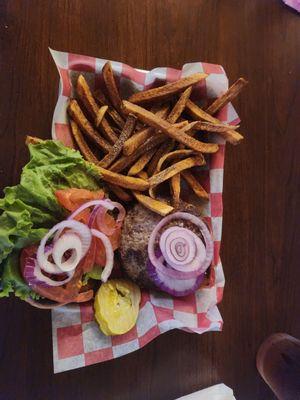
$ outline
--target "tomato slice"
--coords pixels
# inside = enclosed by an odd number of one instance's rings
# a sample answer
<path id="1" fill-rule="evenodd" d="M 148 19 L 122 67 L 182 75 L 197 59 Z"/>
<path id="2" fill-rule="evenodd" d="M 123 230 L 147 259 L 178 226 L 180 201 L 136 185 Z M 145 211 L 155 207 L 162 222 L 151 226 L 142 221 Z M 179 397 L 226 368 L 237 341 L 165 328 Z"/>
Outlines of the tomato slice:
<path id="1" fill-rule="evenodd" d="M 83 302 L 92 299 L 94 294 L 92 290 L 89 289 L 85 291 L 81 289 L 80 281 L 83 273 L 82 267 L 78 266 L 73 277 L 69 282 L 64 285 L 57 287 L 45 287 L 38 285 L 32 286 L 32 289 L 41 296 L 46 298 L 60 303 Z M 20 258 L 20 268 L 24 281 L 24 268 L 26 263 L 26 259 L 35 255 L 37 250 L 37 246 L 30 246 L 22 250 Z"/>
<path id="2" fill-rule="evenodd" d="M 91 191 L 85 189 L 69 188 L 71 189 L 56 190 L 55 195 L 59 204 L 72 213 L 74 211 L 83 204 L 89 201 L 95 200 L 99 200 L 103 199 L 104 195 L 103 190 Z M 90 210 L 85 210 L 74 218 L 84 223 L 88 223 L 88 221 L 90 214 Z"/>

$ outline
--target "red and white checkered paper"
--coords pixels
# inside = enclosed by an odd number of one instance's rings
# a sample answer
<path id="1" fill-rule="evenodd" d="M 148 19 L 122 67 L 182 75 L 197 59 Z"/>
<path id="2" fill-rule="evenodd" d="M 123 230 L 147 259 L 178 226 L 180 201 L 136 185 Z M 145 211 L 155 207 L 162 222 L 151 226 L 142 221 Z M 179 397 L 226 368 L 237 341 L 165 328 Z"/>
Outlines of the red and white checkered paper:
<path id="1" fill-rule="evenodd" d="M 208 168 L 199 173 L 199 180 L 209 194 L 210 199 L 203 211 L 203 216 L 212 229 L 214 241 L 214 266 L 208 283 L 194 294 L 183 298 L 174 298 L 159 292 L 143 291 L 138 320 L 136 326 L 125 335 L 108 337 L 103 334 L 94 320 L 92 304 L 68 305 L 52 311 L 53 355 L 55 373 L 77 368 L 119 357 L 142 347 L 161 334 L 175 328 L 200 334 L 209 331 L 221 331 L 223 322 L 217 306 L 222 298 L 225 280 L 219 254 L 222 225 L 222 195 L 225 143 L 220 137 L 212 135 L 212 140 L 220 144 L 219 152 L 211 155 Z M 222 66 L 199 62 L 185 64 L 181 70 L 169 68 L 156 68 L 150 71 L 142 71 L 119 62 L 112 62 L 112 67 L 119 82 L 121 94 L 123 98 L 136 91 L 157 85 L 158 81 L 173 81 L 196 72 L 204 72 L 210 75 L 194 89 L 193 94 L 196 100 L 204 96 L 217 97 L 228 88 L 228 79 Z M 73 94 L 73 83 L 80 72 L 84 75 L 93 89 L 102 85 L 102 68 L 107 60 L 86 56 L 60 52 L 51 50 L 52 54 L 60 75 L 59 95 L 53 118 L 52 137 L 61 140 L 68 145 L 72 145 L 67 119 L 66 110 L 69 99 Z M 225 123 L 235 124 L 240 121 L 231 103 L 219 113 L 218 118 Z"/>

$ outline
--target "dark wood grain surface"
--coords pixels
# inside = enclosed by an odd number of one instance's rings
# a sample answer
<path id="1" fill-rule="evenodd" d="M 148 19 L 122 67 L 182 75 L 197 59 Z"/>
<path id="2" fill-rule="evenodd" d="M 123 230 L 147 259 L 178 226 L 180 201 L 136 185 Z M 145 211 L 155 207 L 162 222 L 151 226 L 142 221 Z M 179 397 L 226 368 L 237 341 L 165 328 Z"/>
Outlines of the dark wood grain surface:
<path id="1" fill-rule="evenodd" d="M 201 336 L 175 331 L 163 335 L 139 351 L 116 360 L 53 376 L 50 313 L 33 309 L 24 303 L 13 298 L 0 301 L 0 400 L 47 399 L 79 399 L 170 400 L 203 387 L 222 382 L 232 387 L 240 400 L 274 399 L 255 369 L 255 354 L 260 343 L 272 332 L 283 331 L 300 337 L 299 217 L 300 67 L 300 16 L 277 0 L 134 0 L 130 1 L 120 0 L 1 0 L 0 5 L 0 94 L 0 172 L 1 188 L 18 182 L 21 168 L 28 159 L 23 137 L 29 133 L 46 138 L 50 136 L 51 120 L 57 94 L 58 76 L 47 47 L 117 60 L 146 69 L 161 66 L 180 67 L 183 63 L 200 60 L 223 65 L 231 81 L 242 75 L 250 81 L 250 85 L 235 103 L 242 120 L 242 129 L 247 139 L 238 147 L 227 146 L 224 185 L 224 223 L 222 247 L 222 258 L 227 281 L 221 309 L 224 320 L 223 333 L 209 333 Z"/>

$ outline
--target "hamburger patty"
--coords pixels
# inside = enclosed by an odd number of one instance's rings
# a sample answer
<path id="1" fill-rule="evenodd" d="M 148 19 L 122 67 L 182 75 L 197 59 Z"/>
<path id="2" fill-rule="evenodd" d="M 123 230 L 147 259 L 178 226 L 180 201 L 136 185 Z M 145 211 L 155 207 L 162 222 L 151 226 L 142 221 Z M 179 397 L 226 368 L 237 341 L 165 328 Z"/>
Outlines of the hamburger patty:
<path id="1" fill-rule="evenodd" d="M 154 213 L 137 203 L 127 214 L 123 224 L 120 245 L 120 253 L 122 266 L 131 279 L 136 282 L 139 286 L 147 288 L 155 288 L 147 273 L 146 265 L 148 258 L 148 242 L 151 234 L 156 225 L 159 223 L 162 217 Z M 198 227 L 188 221 L 182 220 L 172 220 L 170 223 L 164 226 L 163 230 L 175 225 L 186 228 L 192 231 L 196 234 L 201 237 L 200 231 Z M 176 211 L 187 212 L 201 218 L 201 212 L 194 206 L 181 201 L 179 207 Z"/>

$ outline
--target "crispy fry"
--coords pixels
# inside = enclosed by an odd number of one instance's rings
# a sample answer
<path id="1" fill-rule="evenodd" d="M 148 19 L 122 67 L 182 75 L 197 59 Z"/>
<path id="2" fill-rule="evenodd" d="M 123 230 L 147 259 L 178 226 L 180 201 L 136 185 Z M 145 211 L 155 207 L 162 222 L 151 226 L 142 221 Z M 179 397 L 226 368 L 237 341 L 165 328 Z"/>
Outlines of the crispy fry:
<path id="1" fill-rule="evenodd" d="M 190 131 L 198 131 L 200 130 L 210 132 L 223 133 L 228 131 L 229 130 L 235 130 L 239 127 L 237 126 L 232 126 L 232 127 L 228 125 L 220 123 L 221 124 L 213 124 L 209 122 L 197 121 L 195 121 L 190 123 L 185 127 L 184 132 L 186 133 Z"/>
<path id="2" fill-rule="evenodd" d="M 76 122 L 71 119 L 70 118 L 71 131 L 74 138 L 80 150 L 80 151 L 86 160 L 92 162 L 92 163 L 96 163 L 99 161 L 98 160 L 89 147 L 84 139 Z"/>
<path id="3" fill-rule="evenodd" d="M 161 157 L 158 162 L 155 172 L 156 173 L 160 172 L 163 165 L 165 161 L 170 160 L 168 161 L 173 160 L 187 157 L 192 155 L 196 153 L 192 150 L 186 149 L 180 149 L 166 154 Z M 205 161 L 202 155 L 197 155 L 201 158 L 202 156 L 203 160 L 203 164 L 205 164 Z"/>
<path id="4" fill-rule="evenodd" d="M 178 208 L 180 199 L 181 183 L 181 177 L 179 172 L 178 174 L 174 175 L 170 180 L 170 189 L 172 196 L 172 202 L 174 207 L 177 208 Z"/>
<path id="5" fill-rule="evenodd" d="M 136 199 L 143 205 L 147 208 L 154 212 L 158 213 L 160 215 L 165 216 L 167 215 L 174 210 L 174 208 L 167 204 L 163 202 L 153 199 L 150 197 L 142 194 L 136 191 L 133 191 L 133 194 Z"/>
<path id="6" fill-rule="evenodd" d="M 187 135 L 183 132 L 181 132 L 175 127 L 166 121 L 158 117 L 154 114 L 143 108 L 137 105 L 131 103 L 127 101 L 123 101 L 123 108 L 126 113 L 132 113 L 145 123 L 146 123 L 160 130 L 172 138 L 176 140 L 190 148 L 198 152 L 207 153 L 215 153 L 218 149 L 218 145 L 214 143 L 204 143 L 197 140 Z"/>
<path id="7" fill-rule="evenodd" d="M 138 148 L 136 152 L 135 152 L 129 156 L 123 156 L 118 159 L 110 168 L 112 171 L 116 172 L 120 172 L 122 171 L 133 164 L 140 156 L 146 152 L 150 151 L 152 148 L 156 147 L 165 141 L 165 135 L 163 134 L 157 134 L 149 139 L 142 145 Z"/>
<path id="8" fill-rule="evenodd" d="M 148 179 L 148 175 L 146 171 L 141 171 L 136 175 L 142 179 L 146 180 Z"/>
<path id="9" fill-rule="evenodd" d="M 186 109 L 189 114 L 196 120 L 203 120 L 209 122 L 213 124 L 221 124 L 221 121 L 213 117 L 209 114 L 204 111 L 194 103 L 190 100 L 188 100 L 186 104 Z M 219 132 L 220 135 L 226 140 L 232 144 L 238 144 L 243 138 L 243 136 L 239 133 L 233 130 L 234 129 L 229 129 L 228 131 L 224 132 Z"/>
<path id="10" fill-rule="evenodd" d="M 124 119 L 121 116 L 111 105 L 109 101 L 104 94 L 100 89 L 99 89 L 94 92 L 94 96 L 95 98 L 101 106 L 108 105 L 108 109 L 107 113 L 112 120 L 118 128 L 122 129 L 125 123 Z"/>
<path id="11" fill-rule="evenodd" d="M 167 99 L 176 93 L 180 92 L 184 90 L 188 87 L 198 82 L 203 79 L 204 79 L 209 75 L 202 73 L 196 73 L 181 79 L 177 81 L 155 88 L 133 94 L 129 99 L 129 101 L 136 104 L 156 101 L 160 101 L 166 99 Z"/>
<path id="12" fill-rule="evenodd" d="M 94 166 L 98 171 L 100 176 L 104 181 L 121 187 L 127 189 L 135 190 L 140 191 L 144 191 L 148 189 L 149 187 L 149 182 L 146 181 L 140 178 L 132 177 L 127 176 L 110 171 L 99 166 Z"/>
<path id="13" fill-rule="evenodd" d="M 107 184 L 108 187 L 110 191 L 114 193 L 118 198 L 124 202 L 129 202 L 133 199 L 131 195 L 120 187 L 112 184 Z"/>
<path id="14" fill-rule="evenodd" d="M 131 136 L 124 144 L 123 151 L 124 155 L 129 155 L 133 153 L 136 149 L 154 134 L 155 130 L 154 128 L 150 127 L 145 127 L 140 130 Z M 162 106 L 160 106 L 152 107 L 152 111 L 157 115 L 164 119 L 167 117 L 169 110 L 169 106 L 170 105 L 166 104 Z"/>
<path id="15" fill-rule="evenodd" d="M 111 102 L 114 107 L 119 111 L 121 110 L 121 103 L 122 101 L 120 97 L 119 92 L 117 88 L 113 72 L 112 67 L 110 62 L 106 62 L 106 63 L 103 67 L 102 71 L 103 77 L 107 90 L 108 95 Z"/>
<path id="16" fill-rule="evenodd" d="M 103 135 L 110 143 L 115 144 L 118 139 L 118 137 L 113 130 L 104 116 L 100 124 L 100 129 Z"/>
<path id="17" fill-rule="evenodd" d="M 209 198 L 208 194 L 207 193 L 196 178 L 192 173 L 193 172 L 189 171 L 185 170 L 186 171 L 182 171 L 181 175 L 186 181 L 190 187 L 199 198 L 202 198 L 208 200 Z"/>
<path id="18" fill-rule="evenodd" d="M 82 102 L 89 113 L 93 118 L 96 118 L 98 111 L 98 106 L 91 92 L 87 82 L 84 77 L 81 73 L 78 77 L 76 86 L 76 90 L 79 97 Z"/>
<path id="19" fill-rule="evenodd" d="M 174 106 L 169 115 L 167 119 L 167 121 L 173 124 L 176 122 L 181 115 L 183 111 L 185 108 L 186 103 L 189 98 L 192 91 L 192 86 L 190 86 L 182 93 L 179 99 Z"/>
<path id="20" fill-rule="evenodd" d="M 169 139 L 161 145 L 149 163 L 147 168 L 147 172 L 149 176 L 152 176 L 153 175 L 155 171 L 159 160 L 163 155 L 168 153 L 173 149 L 174 145 L 174 140 L 171 140 Z"/>
<path id="21" fill-rule="evenodd" d="M 182 171 L 193 167 L 203 165 L 203 157 L 199 157 L 195 156 L 196 157 L 190 157 L 180 161 L 172 165 L 158 173 L 149 178 L 148 181 L 150 185 L 150 187 L 159 185 L 161 183 L 169 179 L 173 176 Z"/>
<path id="22" fill-rule="evenodd" d="M 248 83 L 244 78 L 239 78 L 226 92 L 219 97 L 207 108 L 206 112 L 211 115 L 213 115 L 236 97 Z"/>
<path id="23" fill-rule="evenodd" d="M 143 169 L 151 159 L 156 151 L 156 148 L 154 148 L 150 150 L 142 155 L 132 166 L 128 172 L 129 177 L 130 176 L 134 176 L 136 175 L 143 170 Z"/>
<path id="24" fill-rule="evenodd" d="M 108 110 L 108 106 L 107 105 L 103 105 L 105 106 L 102 106 L 98 109 L 97 114 L 95 120 L 95 126 L 98 128 L 100 125 L 107 110 Z"/>
<path id="25" fill-rule="evenodd" d="M 88 120 L 87 120 L 79 106 L 76 100 L 72 99 L 71 99 L 68 107 L 68 111 L 71 117 L 77 124 L 83 133 L 91 139 L 102 150 L 107 153 L 111 150 L 111 146 L 96 132 Z"/>
<path id="26" fill-rule="evenodd" d="M 77 83 L 77 93 L 80 99 L 89 113 L 93 118 L 95 120 L 95 124 L 97 128 L 99 127 L 101 131 L 104 136 L 110 143 L 114 144 L 118 138 L 110 126 L 108 122 L 104 116 L 99 115 L 99 110 L 98 106 L 86 81 L 82 74 L 78 76 Z M 98 124 L 98 118 L 100 122 Z"/>
<path id="27" fill-rule="evenodd" d="M 136 122 L 136 117 L 130 114 L 128 117 L 120 136 L 114 145 L 109 153 L 100 161 L 99 166 L 101 166 L 104 168 L 108 168 L 118 156 L 121 153 L 124 143 L 130 136 L 134 130 Z"/>

